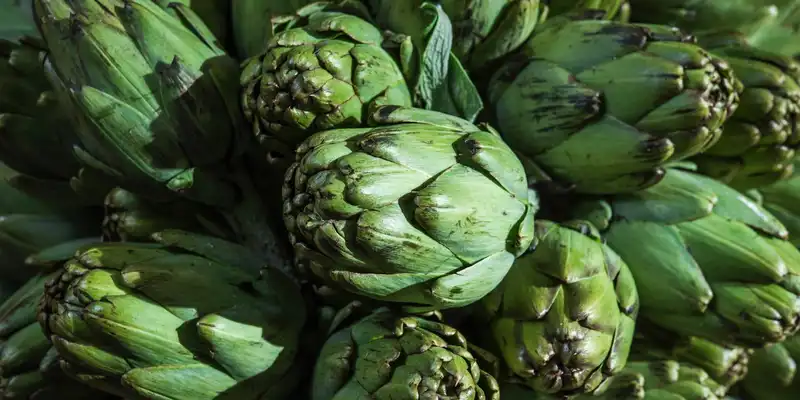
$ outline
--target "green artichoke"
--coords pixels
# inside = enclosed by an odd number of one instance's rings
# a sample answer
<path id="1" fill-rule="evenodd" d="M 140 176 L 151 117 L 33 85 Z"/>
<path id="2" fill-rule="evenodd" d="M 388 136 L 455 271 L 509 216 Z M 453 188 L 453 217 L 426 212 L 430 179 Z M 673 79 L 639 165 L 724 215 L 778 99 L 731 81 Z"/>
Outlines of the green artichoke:
<path id="1" fill-rule="evenodd" d="M 634 191 L 651 186 L 664 177 L 664 162 L 685 158 L 703 151 L 718 141 L 722 125 L 736 108 L 741 86 L 726 63 L 692 43 L 692 38 L 673 28 L 595 20 L 572 20 L 566 17 L 557 17 L 540 26 L 523 48 L 521 57 L 508 63 L 494 75 L 489 96 L 499 129 L 510 146 L 530 162 L 530 174 L 537 179 L 554 182 L 563 187 L 586 193 L 613 193 Z"/>
<path id="2" fill-rule="evenodd" d="M 333 286 L 355 294 L 379 300 L 400 303 L 413 309 L 425 310 L 461 307 L 479 300 L 500 283 L 517 257 L 528 248 L 533 238 L 533 219 L 537 206 L 534 193 L 528 190 L 522 165 L 494 131 L 477 127 L 461 119 L 437 112 L 389 106 L 380 108 L 370 117 L 373 127 L 329 130 L 313 135 L 298 148 L 296 161 L 287 172 L 284 187 L 284 218 L 300 267 Z"/>
<path id="3" fill-rule="evenodd" d="M 497 348 L 514 376 L 536 391 L 563 395 L 595 392 L 609 376 L 620 371 L 625 365 L 633 336 L 638 304 L 637 291 L 627 266 L 612 250 L 602 244 L 595 229 L 583 221 L 563 226 L 549 221 L 537 220 L 536 225 L 536 241 L 533 250 L 519 258 L 501 284 L 480 302 L 481 308 L 491 317 L 490 328 L 493 347 Z"/>
<path id="4" fill-rule="evenodd" d="M 726 60 L 744 86 L 739 107 L 723 127 L 723 134 L 716 144 L 694 159 L 701 172 L 721 180 L 738 189 L 747 189 L 764 186 L 792 175 L 795 150 L 800 144 L 800 65 L 791 58 L 752 47 L 743 42 L 741 38 L 727 35 L 702 38 L 705 48 Z"/>
<path id="5" fill-rule="evenodd" d="M 62 372 L 59 365 L 60 359 L 36 320 L 36 309 L 45 289 L 45 283 L 51 274 L 44 270 L 32 278 L 0 306 L 0 399 L 54 400 L 108 399 L 112 397 L 71 379 Z M 31 257 L 29 264 L 45 264 L 40 266 L 48 267 L 47 261 L 54 256 L 70 255 L 78 245 L 87 245 L 87 239 L 60 244 Z"/>
<path id="6" fill-rule="evenodd" d="M 240 246 L 211 238 L 166 230 L 153 236 L 161 244 L 109 243 L 85 247 L 64 263 L 57 275 L 48 281 L 37 319 L 62 358 L 65 371 L 80 381 L 125 398 L 191 400 L 214 399 L 283 399 L 293 388 L 293 365 L 298 348 L 299 335 L 305 319 L 302 298 L 295 284 L 279 270 L 267 268 L 260 279 L 255 278 L 262 261 Z"/>
<path id="7" fill-rule="evenodd" d="M 151 240 L 152 234 L 168 229 L 178 229 L 200 233 L 206 233 L 198 219 L 205 211 L 196 204 L 184 202 L 153 203 L 121 188 L 115 188 L 106 196 L 104 218 L 102 224 L 102 235 L 103 241 L 121 242 L 146 242 Z"/>
<path id="8" fill-rule="evenodd" d="M 123 188 L 155 198 L 169 198 L 178 193 L 207 204 L 228 205 L 234 203 L 237 193 L 232 184 L 216 175 L 221 165 L 243 151 L 244 143 L 248 139 L 238 105 L 237 92 L 238 64 L 219 48 L 154 2 L 141 0 L 36 0 L 35 5 L 37 21 L 52 55 L 53 65 L 69 98 L 73 101 L 80 124 L 78 134 L 82 147 L 77 153 L 81 162 L 116 178 Z"/>
<path id="9" fill-rule="evenodd" d="M 671 25 L 694 32 L 720 30 L 728 30 L 747 31 L 758 28 L 762 24 L 772 19 L 779 12 L 777 7 L 794 0 L 639 0 L 629 0 L 633 11 L 632 19 L 637 22 L 644 22 Z"/>
<path id="10" fill-rule="evenodd" d="M 274 35 L 267 44 L 265 52 L 244 62 L 241 77 L 243 111 L 266 154 L 268 163 L 275 164 L 282 170 L 292 162 L 291 155 L 295 148 L 313 132 L 334 128 L 357 127 L 364 123 L 375 105 L 411 106 L 411 98 L 403 73 L 390 54 L 381 47 L 383 36 L 380 30 L 369 22 L 354 15 L 332 11 L 315 11 L 311 7 L 306 15 L 287 29 Z"/>
<path id="11" fill-rule="evenodd" d="M 779 219 L 787 229 L 789 233 L 789 240 L 795 247 L 800 247 L 800 167 L 795 165 L 793 176 L 786 180 L 767 186 L 763 187 L 758 190 L 763 207 Z"/>
<path id="12" fill-rule="evenodd" d="M 594 395 L 585 394 L 573 397 L 574 400 L 714 400 L 723 398 L 714 394 L 719 391 L 719 386 L 701 370 L 692 366 L 674 361 L 654 361 L 632 362 L 620 373 L 609 379 L 602 392 Z M 562 398 L 551 396 L 536 392 L 518 385 L 506 384 L 501 387 L 504 400 L 554 400 Z"/>
<path id="13" fill-rule="evenodd" d="M 720 345 L 705 339 L 697 337 L 688 337 L 676 335 L 658 328 L 646 330 L 646 334 L 642 334 L 641 324 L 637 328 L 637 336 L 633 343 L 630 359 L 634 361 L 659 359 L 664 360 L 674 360 L 703 369 L 715 382 L 719 383 L 719 390 L 714 394 L 721 396 L 734 385 L 742 380 L 748 374 L 748 366 L 751 350 L 743 347 Z"/>
<path id="14" fill-rule="evenodd" d="M 240 58 L 245 59 L 257 56 L 266 50 L 266 45 L 273 36 L 275 26 L 272 21 L 277 17 L 294 14 L 298 10 L 313 0 L 233 0 L 231 3 L 232 9 L 231 13 L 233 34 L 236 44 L 237 52 Z"/>
<path id="15" fill-rule="evenodd" d="M 598 212 L 593 214 L 597 225 L 607 228 L 605 235 L 608 245 L 616 251 L 628 265 L 639 289 L 641 305 L 640 317 L 662 329 L 686 336 L 697 336 L 720 344 L 756 347 L 772 342 L 779 342 L 794 334 L 800 324 L 800 252 L 787 240 L 788 232 L 778 220 L 749 198 L 722 183 L 698 174 L 671 168 L 660 184 L 636 194 L 619 195 L 597 204 Z"/>
<path id="16" fill-rule="evenodd" d="M 480 368 L 478 360 L 462 334 L 450 326 L 420 317 L 396 315 L 386 309 L 378 309 L 373 314 L 330 336 L 324 345 L 316 363 L 311 384 L 311 400 L 350 400 L 354 399 L 397 400 L 428 399 L 498 400 L 500 396 L 497 381 L 490 373 Z"/>
<path id="17" fill-rule="evenodd" d="M 800 392 L 800 377 L 798 373 L 798 363 L 800 363 L 800 335 L 795 335 L 784 342 L 756 350 L 751 358 L 751 371 L 745 378 L 741 386 L 749 399 L 756 400 L 790 400 L 797 399 Z"/>

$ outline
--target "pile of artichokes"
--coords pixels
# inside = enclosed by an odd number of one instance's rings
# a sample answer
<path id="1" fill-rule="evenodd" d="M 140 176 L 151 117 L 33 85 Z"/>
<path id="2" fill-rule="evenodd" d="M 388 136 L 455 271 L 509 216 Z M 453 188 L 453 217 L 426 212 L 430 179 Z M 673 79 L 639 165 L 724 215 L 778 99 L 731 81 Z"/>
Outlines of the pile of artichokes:
<path id="1" fill-rule="evenodd" d="M 800 396 L 800 145 L 800 0 L 0 0 L 0 400 L 122 399 L 143 400 L 533 400 L 537 399 L 680 400 L 790 400 Z"/>

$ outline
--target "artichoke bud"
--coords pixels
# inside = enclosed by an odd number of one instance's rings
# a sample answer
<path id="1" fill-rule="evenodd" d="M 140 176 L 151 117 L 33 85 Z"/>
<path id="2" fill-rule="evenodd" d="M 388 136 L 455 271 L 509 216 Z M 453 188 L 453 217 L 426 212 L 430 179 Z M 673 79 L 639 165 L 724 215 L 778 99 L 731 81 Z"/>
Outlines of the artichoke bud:
<path id="1" fill-rule="evenodd" d="M 315 134 L 299 146 L 295 163 L 288 170 L 284 184 L 284 219 L 300 265 L 330 286 L 372 299 L 397 303 L 420 311 L 459 307 L 478 301 L 502 280 L 516 257 L 529 247 L 533 238 L 533 216 L 537 206 L 536 200 L 528 189 L 521 163 L 495 133 L 481 129 L 463 120 L 436 112 L 388 106 L 380 108 L 373 117 L 373 121 L 392 121 L 369 128 L 328 130 Z"/>
<path id="2" fill-rule="evenodd" d="M 739 36 L 730 33 L 701 36 L 701 43 L 716 55 L 725 58 L 744 87 L 741 97 L 741 104 L 724 126 L 721 139 L 701 156 L 698 164 L 702 173 L 722 180 L 734 187 L 744 190 L 763 186 L 790 177 L 794 167 L 792 161 L 795 151 L 800 145 L 800 65 L 791 58 L 750 46 Z"/>
<path id="3" fill-rule="evenodd" d="M 278 396 L 293 389 L 289 384 L 284 389 L 276 386 L 294 379 L 292 368 L 305 316 L 294 308 L 303 301 L 298 289 L 289 277 L 269 268 L 261 279 L 256 276 L 254 265 L 242 270 L 237 264 L 223 261 L 230 254 L 213 259 L 190 250 L 203 236 L 168 231 L 154 236 L 158 240 L 174 244 L 108 243 L 85 246 L 70 259 L 62 260 L 62 267 L 48 283 L 39 307 L 39 322 L 64 360 L 65 367 L 86 384 L 117 393 L 158 393 L 171 398 L 213 399 L 224 392 L 237 398 L 256 399 L 268 392 Z M 164 385 L 200 375 L 202 383 L 186 394 L 182 385 Z M 219 239 L 207 238 L 206 245 L 216 243 Z M 235 245 L 230 244 L 220 249 L 225 251 Z M 239 263 L 250 263 L 245 256 Z"/>
<path id="4" fill-rule="evenodd" d="M 187 202 L 153 203 L 121 188 L 116 188 L 108 193 L 105 202 L 105 214 L 102 225 L 103 241 L 124 242 L 145 242 L 150 241 L 153 234 L 168 229 L 179 229 L 202 232 L 203 230 L 196 218 L 201 211 L 197 205 Z"/>
<path id="5" fill-rule="evenodd" d="M 536 221 L 537 246 L 528 253 L 519 258 L 501 284 L 480 302 L 489 320 L 493 347 L 499 349 L 512 373 L 524 383 L 536 391 L 560 395 L 593 393 L 605 386 L 605 381 L 624 367 L 633 337 L 634 323 L 638 309 L 638 297 L 628 268 L 612 250 L 591 234 L 593 229 L 578 230 L 548 221 Z M 581 226 L 592 227 L 584 221 Z"/>
<path id="6" fill-rule="evenodd" d="M 797 370 L 797 364 L 800 360 L 800 335 L 794 335 L 784 342 L 761 348 L 755 350 L 750 361 L 750 371 L 741 384 L 744 393 L 750 398 L 757 400 L 788 400 L 794 398 L 800 385 L 800 377 Z"/>
<path id="7" fill-rule="evenodd" d="M 722 125 L 738 105 L 741 86 L 726 63 L 694 44 L 692 37 L 678 30 L 660 26 L 627 24 L 602 20 L 578 20 L 562 17 L 543 23 L 521 49 L 521 55 L 500 68 L 492 79 L 489 91 L 499 129 L 512 148 L 531 160 L 553 180 L 584 193 L 609 194 L 640 190 L 658 183 L 664 177 L 664 163 L 690 157 L 712 146 L 720 137 Z"/>
<path id="8" fill-rule="evenodd" d="M 40 28 L 52 51 L 56 72 L 61 77 L 81 119 L 78 132 L 81 144 L 75 153 L 82 162 L 115 178 L 120 186 L 138 193 L 146 193 L 154 198 L 170 198 L 175 192 L 207 204 L 230 205 L 236 195 L 233 185 L 221 179 L 215 171 L 243 151 L 242 140 L 246 140 L 236 104 L 236 63 L 221 50 L 203 40 L 195 30 L 187 29 L 179 20 L 153 2 L 110 0 L 108 5 L 90 0 L 73 3 L 36 1 L 36 9 Z"/>
<path id="9" fill-rule="evenodd" d="M 314 368 L 311 399 L 320 400 L 367 397 L 378 398 L 411 398 L 441 395 L 488 400 L 500 400 L 499 387 L 495 378 L 481 369 L 476 356 L 471 352 L 463 335 L 455 329 L 441 323 L 419 317 L 398 315 L 386 309 L 378 309 L 372 314 L 330 336 L 323 346 Z"/>
<path id="10" fill-rule="evenodd" d="M 365 123 L 371 108 L 376 105 L 390 105 L 407 106 L 411 105 L 411 96 L 401 69 L 389 54 L 381 46 L 384 37 L 379 29 L 360 17 L 339 12 L 320 11 L 312 13 L 271 38 L 264 53 L 244 62 L 241 77 L 242 98 L 241 102 L 244 114 L 259 142 L 263 147 L 268 163 L 278 165 L 278 169 L 285 169 L 291 161 L 290 156 L 295 147 L 314 132 L 327 129 L 359 126 Z"/>

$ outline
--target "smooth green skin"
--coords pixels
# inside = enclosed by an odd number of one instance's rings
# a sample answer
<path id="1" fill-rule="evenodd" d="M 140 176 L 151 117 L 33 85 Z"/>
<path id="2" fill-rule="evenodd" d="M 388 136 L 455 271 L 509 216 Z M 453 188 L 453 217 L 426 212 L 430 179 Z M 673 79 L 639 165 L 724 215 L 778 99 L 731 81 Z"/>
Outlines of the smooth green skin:
<path id="1" fill-rule="evenodd" d="M 381 46 L 384 37 L 377 27 L 359 17 L 339 12 L 319 11 L 311 13 L 301 25 L 278 33 L 268 42 L 266 52 L 244 62 L 241 76 L 242 96 L 242 109 L 266 155 L 268 162 L 285 166 L 292 162 L 292 152 L 304 140 L 312 134 L 321 130 L 362 126 L 373 107 L 379 105 L 411 106 L 411 95 L 399 66 Z"/>
<path id="2" fill-rule="evenodd" d="M 691 32 L 696 32 L 714 30 L 736 30 L 746 32 L 757 29 L 762 24 L 774 17 L 778 10 L 775 6 L 782 7 L 794 0 L 629 0 L 633 11 L 632 17 L 633 21 L 661 24 L 676 26 Z"/>
<path id="3" fill-rule="evenodd" d="M 751 358 L 751 365 L 750 372 L 745 378 L 741 386 L 748 397 L 754 400 L 789 400 L 796 399 L 800 393 L 800 376 L 798 376 L 798 364 L 800 360 L 800 335 L 795 335 L 784 342 L 756 350 Z"/>
<path id="4" fill-rule="evenodd" d="M 43 328 L 66 363 L 63 369 L 80 381 L 126 398 L 163 400 L 242 399 L 281 399 L 293 388 L 294 378 L 291 370 L 305 318 L 302 297 L 289 277 L 271 268 L 265 269 L 261 278 L 256 280 L 256 271 L 261 265 L 258 259 L 245 258 L 247 250 L 231 243 L 176 231 L 166 231 L 153 238 L 162 244 L 105 243 L 84 248 L 63 264 L 58 276 L 48 282 L 38 317 Z"/>
<path id="5" fill-rule="evenodd" d="M 110 396 L 70 379 L 63 373 L 58 365 L 60 359 L 36 320 L 36 310 L 45 289 L 45 282 L 55 274 L 49 272 L 49 258 L 69 256 L 78 248 L 87 244 L 89 240 L 78 240 L 60 244 L 33 255 L 29 260 L 29 268 L 39 267 L 41 272 L 23 285 L 0 305 L 0 398 L 7 399 L 56 400 L 75 400 L 91 398 L 104 399 Z"/>
<path id="6" fill-rule="evenodd" d="M 536 246 L 533 251 L 520 257 L 501 284 L 481 301 L 481 307 L 491 319 L 491 335 L 510 370 L 529 387 L 544 393 L 576 394 L 593 392 L 610 376 L 620 371 L 625 365 L 633 336 L 638 303 L 637 291 L 627 267 L 612 250 L 602 244 L 598 238 L 549 221 L 536 221 Z"/>
<path id="7" fill-rule="evenodd" d="M 529 246 L 533 238 L 533 220 L 537 205 L 528 190 L 522 165 L 495 132 L 479 128 L 461 119 L 437 112 L 389 106 L 380 108 L 372 117 L 374 127 L 330 130 L 315 134 L 298 147 L 296 161 L 287 172 L 284 187 L 284 219 L 300 265 L 332 286 L 358 295 L 401 304 L 414 309 L 431 310 L 465 306 L 482 298 L 501 282 L 516 258 Z"/>
<path id="8" fill-rule="evenodd" d="M 514 52 L 526 42 L 538 24 L 547 15 L 545 6 L 540 4 L 540 0 L 443 0 L 440 4 L 453 22 L 453 53 L 472 70 L 484 68 L 491 63 Z"/>
<path id="9" fill-rule="evenodd" d="M 463 335 L 455 329 L 442 323 L 411 316 L 398 316 L 385 309 L 379 309 L 369 316 L 331 335 L 323 346 L 314 369 L 311 385 L 311 400 L 413 400 L 425 398 L 443 398 L 465 400 L 500 400 L 500 392 L 495 378 L 485 371 L 481 370 Z"/>
<path id="10" fill-rule="evenodd" d="M 492 80 L 489 96 L 499 129 L 511 147 L 538 166 L 546 176 L 535 178 L 552 180 L 565 187 L 584 193 L 605 194 L 636 191 L 654 185 L 663 178 L 665 161 L 682 159 L 706 150 L 720 137 L 722 124 L 737 105 L 740 86 L 725 63 L 687 40 L 687 35 L 668 27 L 628 24 L 597 20 L 572 20 L 566 17 L 555 17 L 539 27 L 521 51 L 531 59 L 510 61 L 496 73 Z"/>
<path id="11" fill-rule="evenodd" d="M 272 19 L 282 15 L 290 15 L 311 2 L 310 0 L 232 0 L 231 4 L 232 26 L 237 51 L 240 59 L 245 59 L 257 56 L 265 51 L 266 45 L 273 36 L 273 30 Z"/>
<path id="12" fill-rule="evenodd" d="M 718 385 L 701 370 L 695 367 L 674 361 L 656 361 L 629 362 L 622 372 L 610 378 L 601 393 L 579 395 L 572 398 L 579 400 L 643 400 L 715 400 L 719 398 L 714 393 L 717 389 Z M 553 400 L 562 398 L 533 391 L 518 385 L 504 384 L 501 389 L 504 400 Z"/>
<path id="13" fill-rule="evenodd" d="M 53 67 L 62 81 L 59 85 L 72 101 L 79 119 L 78 136 L 84 148 L 75 150 L 80 161 L 115 178 L 127 189 L 157 197 L 170 197 L 176 192 L 208 204 L 230 204 L 235 194 L 204 171 L 242 152 L 243 141 L 248 139 L 238 105 L 238 64 L 196 29 L 190 29 L 184 22 L 152 1 L 137 0 L 131 1 L 115 0 L 39 1 L 34 4 L 40 27 L 52 53 Z M 81 8 L 79 14 L 70 5 Z M 201 24 L 195 20 L 189 26 Z"/>
<path id="14" fill-rule="evenodd" d="M 742 347 L 720 345 L 703 338 L 678 336 L 658 328 L 649 330 L 642 336 L 641 323 L 634 341 L 630 358 L 634 360 L 660 359 L 671 360 L 689 364 L 703 369 L 716 382 L 720 384 L 716 396 L 723 396 L 727 390 L 744 378 L 748 372 L 749 355 L 752 350 Z"/>
<path id="15" fill-rule="evenodd" d="M 662 328 L 682 335 L 703 337 L 718 343 L 751 347 L 784 340 L 798 328 L 797 322 L 800 315 L 800 252 L 787 241 L 788 231 L 777 219 L 744 195 L 713 179 L 686 171 L 670 169 L 665 179 L 658 185 L 637 194 L 618 196 L 610 201 L 615 221 L 605 233 L 608 245 L 616 251 L 629 266 L 640 293 L 641 317 Z"/>
<path id="16" fill-rule="evenodd" d="M 726 60 L 744 87 L 739 107 L 723 127 L 723 134 L 716 144 L 694 159 L 701 172 L 723 181 L 740 190 L 761 187 L 792 176 L 795 151 L 800 143 L 800 65 L 791 58 L 749 46 L 738 37 L 709 35 L 701 38 L 701 43 L 710 51 Z"/>

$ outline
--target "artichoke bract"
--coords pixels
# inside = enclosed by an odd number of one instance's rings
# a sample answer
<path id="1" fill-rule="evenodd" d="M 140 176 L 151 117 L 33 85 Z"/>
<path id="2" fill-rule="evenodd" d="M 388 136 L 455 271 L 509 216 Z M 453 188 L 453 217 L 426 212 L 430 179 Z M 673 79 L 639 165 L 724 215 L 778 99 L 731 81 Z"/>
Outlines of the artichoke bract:
<path id="1" fill-rule="evenodd" d="M 609 200 L 610 210 L 604 221 L 596 224 L 608 226 L 605 235 L 608 245 L 616 251 L 629 266 L 639 291 L 641 306 L 640 317 L 662 329 L 686 336 L 697 336 L 721 344 L 754 347 L 784 340 L 800 327 L 800 253 L 787 239 L 788 231 L 778 220 L 749 198 L 724 184 L 699 174 L 678 169 L 670 169 L 666 177 L 660 184 L 636 194 L 619 195 Z"/>
<path id="2" fill-rule="evenodd" d="M 793 174 L 791 178 L 758 189 L 762 206 L 780 220 L 787 229 L 789 233 L 789 239 L 791 243 L 797 247 L 800 247 L 800 167 L 796 165 L 798 160 L 795 160 L 795 165 Z"/>
<path id="3" fill-rule="evenodd" d="M 491 319 L 490 327 L 493 347 L 497 348 L 513 375 L 535 390 L 546 393 L 567 395 L 594 392 L 610 376 L 620 371 L 625 365 L 633 336 L 638 304 L 637 292 L 633 279 L 624 262 L 610 249 L 603 245 L 595 228 L 583 221 L 567 225 L 539 220 L 536 224 L 536 244 L 532 251 L 520 257 L 501 284 L 480 302 L 480 306 Z"/>
<path id="4" fill-rule="evenodd" d="M 800 144 L 800 65 L 790 57 L 760 50 L 746 44 L 740 37 L 725 34 L 703 37 L 701 41 L 704 47 L 716 55 L 724 58 L 745 87 L 740 99 L 740 105 L 723 127 L 723 134 L 717 143 L 693 160 L 701 172 L 723 181 L 740 190 L 760 187 L 792 176 L 795 151 Z"/>
<path id="5" fill-rule="evenodd" d="M 31 279 L 0 305 L 0 398 L 7 400 L 16 399 L 57 400 L 107 399 L 111 396 L 71 379 L 60 370 L 60 359 L 36 319 L 36 309 L 45 289 L 45 283 L 52 274 L 47 270 L 49 258 L 72 254 L 77 247 L 88 244 L 91 240 L 75 240 L 47 249 L 31 257 L 28 263 L 40 267 L 40 273 Z"/>
<path id="6" fill-rule="evenodd" d="M 456 329 L 442 323 L 419 317 L 397 315 L 386 309 L 378 309 L 372 314 L 330 336 L 323 346 L 315 366 L 311 387 L 311 400 L 389 399 L 406 400 L 429 398 L 448 398 L 468 400 L 501 400 L 496 379 L 489 372 L 482 370 L 465 337 Z"/>
<path id="7" fill-rule="evenodd" d="M 330 130 L 314 134 L 298 148 L 296 162 L 287 170 L 284 187 L 284 220 L 300 267 L 337 288 L 377 300 L 401 303 L 411 309 L 428 310 L 465 306 L 480 299 L 500 283 L 518 255 L 528 248 L 533 238 L 533 220 L 537 205 L 535 194 L 528 189 L 522 165 L 497 134 L 446 114 L 426 110 L 389 106 L 379 108 L 371 117 L 372 127 Z"/>
<path id="8" fill-rule="evenodd" d="M 751 358 L 751 371 L 745 378 L 741 386 L 748 398 L 755 400 L 787 400 L 796 399 L 800 390 L 800 371 L 798 371 L 798 363 L 800 363 L 800 335 L 795 335 L 784 342 L 756 350 Z"/>
<path id="9" fill-rule="evenodd" d="M 238 63 L 221 49 L 154 2 L 139 0 L 111 0 L 47 1 L 35 1 L 37 21 L 51 53 L 55 69 L 68 96 L 74 103 L 80 122 L 77 132 L 82 146 L 76 153 L 82 162 L 117 179 L 123 188 L 155 198 L 168 198 L 180 194 L 207 204 L 228 205 L 233 203 L 237 194 L 233 185 L 217 177 L 217 171 L 232 158 L 244 151 L 244 141 L 249 140 L 238 103 Z"/>
<path id="10" fill-rule="evenodd" d="M 357 127 L 364 123 L 374 106 L 381 105 L 411 106 L 411 96 L 401 69 L 389 53 L 382 48 L 383 36 L 381 31 L 369 22 L 357 16 L 335 11 L 315 11 L 312 7 L 306 9 L 310 15 L 305 15 L 287 29 L 275 34 L 267 44 L 265 52 L 244 62 L 241 77 L 243 111 L 265 153 L 269 163 L 284 167 L 292 162 L 291 155 L 297 145 L 315 132 L 335 128 Z"/>
<path id="11" fill-rule="evenodd" d="M 785 0 L 764 1 L 742 0 L 629 0 L 633 11 L 632 18 L 635 22 L 644 22 L 669 25 L 692 31 L 729 30 L 747 31 L 753 28 L 757 28 L 766 21 L 775 16 L 778 12 L 776 5 L 782 6 Z"/>
<path id="12" fill-rule="evenodd" d="M 263 53 L 267 44 L 273 35 L 273 18 L 293 14 L 299 9 L 311 2 L 313 0 L 236 0 L 231 2 L 231 19 L 234 38 L 238 55 L 243 60 Z"/>
<path id="13" fill-rule="evenodd" d="M 272 268 L 265 269 L 261 278 L 257 277 L 260 260 L 245 249 L 232 243 L 222 246 L 211 239 L 176 231 L 164 231 L 153 236 L 159 244 L 109 243 L 84 247 L 68 260 L 48 283 L 39 307 L 38 320 L 64 362 L 62 366 L 68 374 L 84 383 L 126 398 L 192 399 L 282 399 L 293 389 L 294 375 L 292 368 L 298 348 L 299 334 L 305 320 L 302 296 L 290 277 Z"/>
<path id="14" fill-rule="evenodd" d="M 489 96 L 500 132 L 511 147 L 534 165 L 532 176 L 584 193 L 606 193 L 629 192 L 652 186 L 664 177 L 664 162 L 686 158 L 707 149 L 719 139 L 722 125 L 737 106 L 741 86 L 726 63 L 693 43 L 693 38 L 673 28 L 588 19 L 579 21 L 562 15 L 541 25 L 522 49 L 519 57 L 503 66 L 493 77 Z M 586 11 L 586 16 L 603 16 L 602 12 Z"/>
<path id="15" fill-rule="evenodd" d="M 452 20 L 453 30 L 453 52 L 470 69 L 486 68 L 489 64 L 515 51 L 527 41 L 537 25 L 546 14 L 546 7 L 540 4 L 540 0 L 445 0 L 440 2 L 443 9 Z"/>

